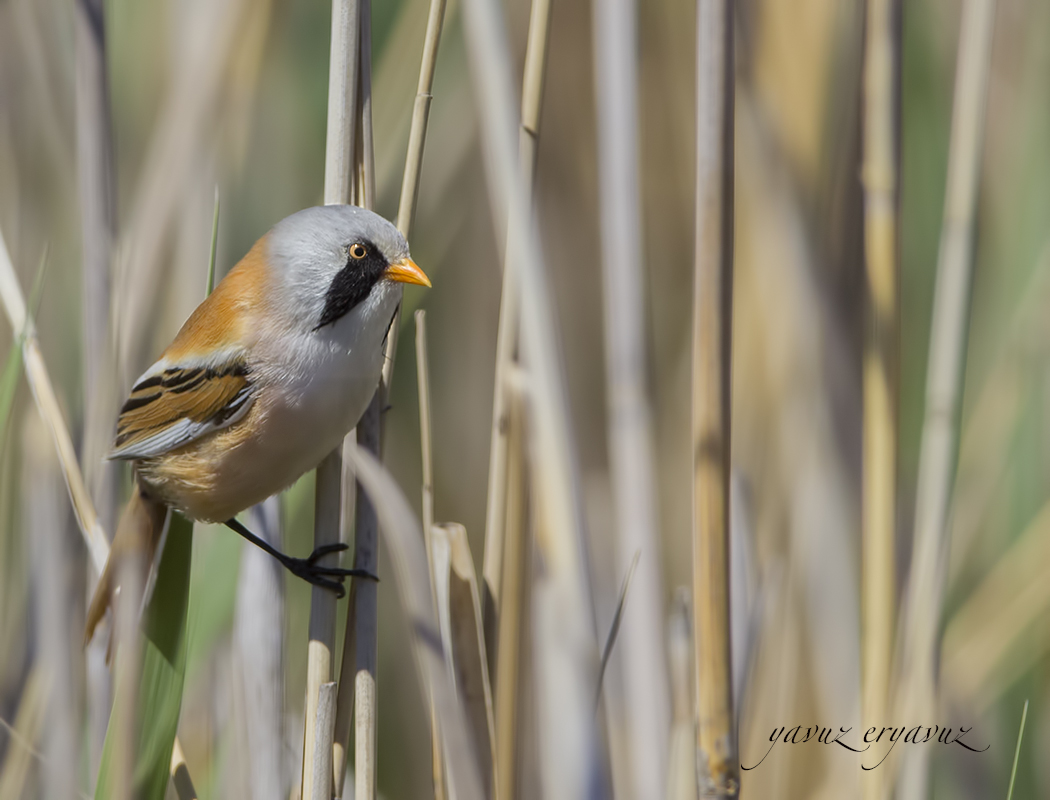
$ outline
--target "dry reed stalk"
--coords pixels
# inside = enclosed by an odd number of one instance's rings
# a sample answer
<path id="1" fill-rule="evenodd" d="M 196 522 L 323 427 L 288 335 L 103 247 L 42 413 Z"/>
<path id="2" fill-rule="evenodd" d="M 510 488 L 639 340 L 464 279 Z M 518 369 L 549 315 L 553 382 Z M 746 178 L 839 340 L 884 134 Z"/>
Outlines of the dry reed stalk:
<path id="1" fill-rule="evenodd" d="M 336 599 L 334 594 L 320 587 L 313 587 L 311 593 L 309 640 L 307 660 L 307 678 L 304 726 L 304 745 L 302 771 L 301 797 L 313 797 L 315 791 L 313 783 L 316 777 L 314 766 L 318 757 L 316 740 L 318 709 L 322 686 L 330 684 L 333 672 L 332 653 L 335 645 Z M 315 498 L 315 547 L 339 541 L 340 535 L 341 507 L 342 459 L 338 450 L 327 456 L 316 471 Z"/>
<path id="2" fill-rule="evenodd" d="M 336 697 L 337 686 L 336 682 L 327 682 L 320 685 L 316 710 L 313 762 L 311 767 L 313 774 L 311 800 L 328 800 L 332 797 L 333 777 L 333 767 L 332 763 Z"/>
<path id="3" fill-rule="evenodd" d="M 360 483 L 369 494 L 380 518 L 405 616 L 412 624 L 412 643 L 422 691 L 435 706 L 445 742 L 450 785 L 454 787 L 457 800 L 480 800 L 484 796 L 478 768 L 478 761 L 463 709 L 456 700 L 454 686 L 446 664 L 433 603 L 433 595 L 420 527 L 400 489 L 374 456 L 362 448 L 349 443 L 344 449 L 344 455 L 354 468 Z"/>
<path id="4" fill-rule="evenodd" d="M 426 312 L 418 309 L 414 315 L 416 326 L 416 352 L 419 411 L 420 417 L 422 473 L 422 519 L 424 539 L 427 550 L 428 562 L 432 574 L 434 565 L 430 530 L 434 523 L 433 512 L 433 478 L 430 393 L 429 384 L 429 363 L 426 328 Z"/>
<path id="5" fill-rule="evenodd" d="M 360 57 L 360 0 L 333 0 L 332 6 L 324 192 L 324 204 L 348 204 L 352 196 L 351 180 L 353 167 Z M 320 587 L 313 587 L 311 592 L 310 621 L 304 727 L 304 742 L 300 797 L 313 798 L 317 705 L 322 685 L 331 682 L 333 675 L 333 651 L 336 637 L 335 624 L 336 598 L 333 593 Z M 340 451 L 336 449 L 323 460 L 316 470 L 314 547 L 319 547 L 340 541 L 342 466 Z M 340 752 L 332 755 L 335 770 L 340 768 Z M 335 786 L 342 786 L 341 772 L 334 779 Z M 328 563 L 336 563 L 338 555 L 326 556 Z"/>
<path id="6" fill-rule="evenodd" d="M 518 779 L 519 681 L 524 619 L 529 600 L 525 561 L 529 548 L 526 524 L 527 516 L 524 415 L 519 357 L 520 303 L 512 252 L 514 245 L 508 240 L 505 253 L 497 340 L 483 560 L 483 619 L 490 676 L 494 679 L 495 762 L 498 766 L 493 796 L 508 800 L 517 794 Z M 532 0 L 524 66 L 519 134 L 519 155 L 526 206 L 531 208 L 550 30 L 551 0 Z"/>
<path id="7" fill-rule="evenodd" d="M 407 43 L 400 47 L 383 49 L 378 53 L 374 66 L 374 84 L 382 89 L 388 97 L 407 97 L 418 92 L 420 65 L 406 56 Z M 387 33 L 389 42 L 423 42 L 425 49 L 433 0 L 426 3 L 412 3 L 401 6 Z M 404 180 L 404 169 L 413 149 L 411 143 L 406 150 L 381 147 L 377 153 L 376 170 L 377 190 L 381 197 L 397 197 L 400 211 L 400 193 Z M 385 141 L 410 141 L 413 120 L 416 116 L 417 103 L 381 103 L 376 109 L 374 124 L 377 130 L 383 131 Z M 456 93 L 465 94 L 466 87 L 457 82 L 453 87 Z M 443 157 L 441 163 L 443 173 L 446 163 Z M 401 226 L 395 217 L 394 222 L 400 230 Z"/>
<path id="8" fill-rule="evenodd" d="M 103 530 L 115 530 L 119 470 L 116 462 L 104 460 L 112 423 L 111 391 L 106 388 L 106 377 L 112 375 L 115 360 L 110 313 L 113 244 L 116 232 L 115 187 L 108 76 L 106 60 L 104 4 L 101 0 L 76 0 L 74 38 L 76 65 L 75 88 L 78 186 L 82 249 L 82 352 L 84 412 L 82 442 L 82 455 Z M 90 739 L 89 774 L 97 774 L 109 712 L 110 676 L 104 667 L 93 674 L 86 684 Z M 99 651 L 104 646 L 101 641 L 89 644 L 89 650 Z M 102 661 L 100 652 L 87 656 Z"/>
<path id="9" fill-rule="evenodd" d="M 84 452 L 86 465 L 99 465 L 93 484 L 96 506 L 107 529 L 114 523 L 116 499 L 116 466 L 102 460 L 107 447 L 112 419 L 106 392 L 101 391 L 113 356 L 110 335 L 110 268 L 116 227 L 111 123 L 105 42 L 104 4 L 99 0 L 78 0 L 75 4 L 76 109 L 77 161 L 82 250 L 82 298 L 83 332 L 82 353 L 84 393 Z"/>
<path id="10" fill-rule="evenodd" d="M 373 797 L 375 792 L 375 672 L 377 656 L 377 587 L 356 581 L 351 589 L 337 714 L 335 763 L 337 782 L 345 768 L 351 709 L 355 716 L 355 783 L 359 797 Z M 398 228 L 407 239 L 413 219 L 424 145 L 434 71 L 444 16 L 445 0 L 433 0 L 428 19 L 421 66 L 398 216 Z M 375 158 L 372 133 L 371 106 L 371 61 L 370 4 L 366 1 L 363 12 L 361 69 L 363 102 L 362 107 L 363 146 L 361 199 L 364 207 L 373 208 L 375 195 Z M 362 445 L 378 456 L 382 437 L 381 410 L 389 393 L 400 322 L 400 308 L 388 331 L 383 372 L 379 388 L 358 427 Z M 378 540 L 377 521 L 368 499 L 358 491 L 355 533 L 355 567 L 378 572 Z M 353 682 L 347 681 L 352 666 Z"/>
<path id="11" fill-rule="evenodd" d="M 495 774 L 492 700 L 482 624 L 480 592 L 465 527 L 457 523 L 432 525 L 432 548 L 433 556 L 432 577 L 440 631 L 448 669 L 451 675 L 456 696 L 464 710 L 470 730 L 483 784 L 491 787 L 498 783 Z"/>
<path id="12" fill-rule="evenodd" d="M 142 649 L 138 644 L 140 610 L 146 589 L 143 579 L 149 572 L 145 548 L 141 542 L 129 544 L 126 552 L 122 551 L 117 564 L 118 585 L 120 589 L 120 602 L 114 604 L 113 628 L 116 651 L 114 673 L 114 700 L 107 740 L 112 737 L 111 799 L 116 800 L 133 800 L 135 793 L 135 766 L 138 749 L 136 733 L 140 675 L 142 671 Z"/>
<path id="13" fill-rule="evenodd" d="M 377 755 L 378 701 L 377 680 L 378 658 L 378 585 L 371 581 L 355 581 L 348 608 L 346 640 L 353 650 L 344 654 L 344 675 L 348 665 L 353 668 L 353 682 L 342 684 L 344 691 L 353 690 L 355 799 L 373 800 L 377 793 Z M 371 58 L 371 0 L 361 0 L 360 126 L 359 179 L 357 190 L 359 203 L 366 208 L 373 209 L 375 194 L 375 171 L 371 108 L 372 79 Z M 378 575 L 379 537 L 377 516 L 369 498 L 359 483 L 356 494 L 354 567 Z M 380 459 L 383 436 L 382 410 L 386 404 L 388 389 L 382 378 L 357 429 L 357 444 Z M 345 657 L 351 653 L 353 657 L 348 662 Z"/>
<path id="14" fill-rule="evenodd" d="M 313 765 L 317 757 L 315 737 L 318 700 L 322 685 L 331 682 L 333 670 L 332 654 L 335 644 L 336 596 L 329 590 L 314 585 L 311 592 L 307 669 L 301 797 L 314 797 L 313 782 L 314 778 Z M 339 452 L 335 451 L 327 456 L 316 471 L 315 498 L 315 527 L 314 548 L 340 541 L 340 489 L 342 474 L 342 464 Z M 335 554 L 326 557 L 330 563 L 338 559 Z"/>
<path id="15" fill-rule="evenodd" d="M 410 131 L 396 224 L 401 233 L 407 238 L 415 218 L 418 192 L 425 141 L 432 98 L 432 90 L 438 50 L 445 14 L 446 0 L 431 0 L 429 9 L 416 96 L 414 100 Z"/>
<path id="16" fill-rule="evenodd" d="M 539 699 L 538 722 L 545 733 L 540 742 L 540 783 L 547 798 L 578 798 L 602 784 L 597 756 L 599 749 L 591 704 L 597 665 L 593 611 L 584 556 L 582 518 L 577 491 L 578 481 L 554 319 L 537 231 L 530 212 L 529 196 L 515 151 L 516 128 L 509 51 L 499 4 L 496 0 L 465 0 L 463 5 L 466 39 L 482 133 L 483 151 L 495 229 L 513 232 L 507 239 L 520 297 L 521 344 L 530 387 L 530 489 L 536 496 L 536 542 L 546 569 L 533 588 L 535 623 L 535 660 Z"/>
<path id="17" fill-rule="evenodd" d="M 894 0 L 868 0 L 863 78 L 863 134 L 864 242 L 867 283 L 865 335 L 863 365 L 863 463 L 861 580 L 862 602 L 862 684 L 861 715 L 863 728 L 884 724 L 887 711 L 895 610 L 895 573 L 897 409 L 899 327 L 897 203 L 897 135 L 899 95 L 894 86 L 899 74 L 900 52 L 896 26 L 898 5 Z M 865 800 L 882 800 L 886 770 L 865 771 L 862 782 Z"/>
<path id="18" fill-rule="evenodd" d="M 518 708 L 520 693 L 519 681 L 524 620 L 529 600 L 527 592 L 526 564 L 530 550 L 527 534 L 527 515 L 528 509 L 524 453 L 525 442 L 522 373 L 511 366 L 505 380 L 504 399 L 507 423 L 507 442 L 506 494 L 503 503 L 505 514 L 502 539 L 502 570 L 498 611 L 495 664 L 494 682 L 495 762 L 498 767 L 494 798 L 509 800 L 517 796 Z"/>
<path id="19" fill-rule="evenodd" d="M 77 640 L 70 610 L 74 605 L 70 590 L 72 572 L 67 541 L 68 513 L 62 498 L 54 456 L 49 447 L 43 422 L 31 417 L 23 429 L 25 476 L 22 486 L 26 496 L 24 506 L 28 513 L 25 538 L 29 543 L 33 596 L 33 621 L 37 643 L 36 666 L 48 679 L 45 723 L 47 734 L 41 744 L 45 759 L 52 767 L 41 771 L 42 796 L 50 798 L 71 798 L 77 794 L 79 772 L 72 766 L 80 763 L 79 750 L 81 724 L 77 691 L 76 665 L 78 660 L 73 644 Z"/>
<path id="20" fill-rule="evenodd" d="M 39 412 L 49 427 L 77 519 L 96 570 L 100 575 L 108 556 L 108 542 L 100 524 L 77 461 L 74 448 L 37 341 L 34 327 L 27 314 L 26 304 L 1 231 L 0 234 L 0 300 L 3 304 L 15 337 L 23 336 L 23 366 Z"/>
<path id="21" fill-rule="evenodd" d="M 332 9 L 329 73 L 324 194 L 324 204 L 347 204 L 351 197 L 351 177 L 355 148 L 360 32 L 359 0 L 333 0 Z"/>
<path id="22" fill-rule="evenodd" d="M 739 789 L 736 735 L 733 708 L 729 618 L 729 495 L 731 451 L 731 342 L 732 320 L 734 157 L 734 2 L 730 0 L 700 0 L 697 11 L 697 185 L 696 262 L 693 317 L 693 453 L 694 461 L 693 562 L 694 646 L 698 712 L 697 730 L 701 795 L 720 797 L 735 797 Z"/>
<path id="23" fill-rule="evenodd" d="M 913 551 L 902 624 L 902 664 L 898 681 L 897 714 L 907 712 L 923 719 L 935 716 L 937 640 L 947 568 L 949 541 L 948 512 L 956 465 L 958 416 L 961 400 L 973 264 L 973 230 L 981 160 L 981 147 L 996 5 L 995 0 L 968 0 L 964 6 L 959 40 L 944 215 L 940 241 L 927 370 L 926 404 L 920 450 Z M 908 748 L 900 774 L 902 800 L 920 800 L 927 795 L 929 752 L 928 748 Z"/>
<path id="24" fill-rule="evenodd" d="M 178 739 L 176 738 L 173 745 L 170 769 L 173 785 L 179 800 L 198 800 L 196 791 L 191 780 L 186 763 L 185 757 Z"/>
<path id="25" fill-rule="evenodd" d="M 509 242 L 504 257 L 504 269 L 497 341 L 492 421 L 491 426 L 483 574 L 485 595 L 483 603 L 487 646 L 490 660 L 498 653 L 497 635 L 506 539 L 512 536 L 521 537 L 519 518 L 507 514 L 508 494 L 521 489 L 510 485 L 510 470 L 521 475 L 520 462 L 522 450 L 510 450 L 509 407 L 507 377 L 517 358 L 520 317 L 518 294 Z M 525 203 L 532 204 L 540 119 L 549 41 L 551 0 L 532 0 L 523 76 L 519 146 L 519 155 L 524 182 Z M 509 531 L 508 526 L 517 526 L 517 531 Z"/>
<path id="26" fill-rule="evenodd" d="M 636 574 L 633 600 L 622 608 L 623 643 L 617 657 L 622 660 L 628 779 L 633 798 L 665 798 L 670 719 L 669 694 L 662 628 L 664 619 L 660 545 L 657 526 L 651 413 L 646 384 L 648 377 L 646 342 L 644 265 L 639 195 L 636 3 L 631 0 L 597 0 L 593 3 L 601 241 L 603 279 L 608 443 L 619 571 Z"/>
<path id="27" fill-rule="evenodd" d="M 436 580 L 432 533 L 433 523 L 433 480 L 430 391 L 425 311 L 417 310 L 414 315 L 416 324 L 416 355 L 422 474 L 422 526 L 428 564 L 432 581 Z M 440 728 L 435 709 L 431 703 L 430 711 L 432 774 L 435 800 L 444 800 L 446 793 L 444 771 L 444 761 L 440 737 Z M 437 606 L 438 600 L 436 595 L 433 600 Z"/>
<path id="28" fill-rule="evenodd" d="M 374 581 L 355 581 L 348 606 L 347 635 L 351 642 L 344 654 L 342 687 L 348 692 L 352 690 L 352 702 L 355 750 L 354 754 L 355 798 L 374 800 L 377 789 L 376 773 L 377 693 L 378 635 L 378 587 Z M 378 574 L 378 520 L 375 510 L 359 485 L 356 506 L 354 567 Z M 382 434 L 381 403 L 386 401 L 381 385 L 358 425 L 358 446 L 370 453 L 379 454 Z"/>
<path id="29" fill-rule="evenodd" d="M 26 306 L 1 230 L 0 233 L 0 298 L 16 336 L 23 335 L 23 362 L 26 375 L 40 414 L 49 427 L 79 527 L 97 574 L 102 575 L 109 556 L 109 544 L 100 524 L 77 461 L 69 432 L 64 420 L 30 320 L 27 316 Z M 129 591 L 128 596 L 135 595 Z"/>
<path id="30" fill-rule="evenodd" d="M 697 800 L 697 786 L 695 736 L 695 719 L 692 693 L 692 652 L 693 648 L 689 612 L 691 602 L 688 590 L 682 587 L 678 590 L 666 627 L 666 642 L 672 698 L 673 722 L 669 743 L 667 793 L 668 800 Z"/>
<path id="31" fill-rule="evenodd" d="M 416 94 L 413 106 L 408 143 L 396 224 L 403 236 L 408 239 L 415 216 L 424 148 L 432 99 L 432 91 L 436 62 L 446 7 L 446 0 L 431 0 L 429 9 Z M 400 327 L 400 309 L 399 305 L 387 336 L 383 374 L 383 386 L 390 387 Z"/>
<path id="32" fill-rule="evenodd" d="M 438 50 L 445 14 L 446 0 L 431 0 L 429 9 L 416 96 L 413 106 L 408 143 L 396 224 L 403 236 L 408 240 L 415 215 L 419 184 L 432 95 L 432 90 Z M 387 335 L 383 376 L 383 383 L 389 393 L 400 327 L 400 305 Z"/>
<path id="33" fill-rule="evenodd" d="M 280 800 L 287 797 L 289 788 L 283 755 L 284 747 L 283 691 L 284 613 L 283 570 L 277 561 L 257 547 L 243 547 L 241 554 L 233 628 L 235 650 L 244 717 L 247 773 L 244 777 L 248 794 L 254 800 Z M 278 497 L 272 497 L 251 509 L 248 528 L 275 547 L 280 544 L 279 503 Z"/>
<path id="34" fill-rule="evenodd" d="M 358 102 L 359 106 L 360 144 L 357 160 L 358 178 L 356 187 L 357 197 L 357 204 L 370 210 L 374 210 L 376 192 L 374 138 L 372 119 L 372 53 L 371 0 L 361 0 L 360 43 L 359 93 Z"/>

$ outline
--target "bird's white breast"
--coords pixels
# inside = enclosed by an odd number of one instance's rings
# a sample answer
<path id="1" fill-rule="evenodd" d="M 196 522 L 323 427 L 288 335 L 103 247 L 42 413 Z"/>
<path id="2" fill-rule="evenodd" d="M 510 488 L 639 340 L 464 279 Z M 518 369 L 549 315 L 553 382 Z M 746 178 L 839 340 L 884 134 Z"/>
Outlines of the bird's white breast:
<path id="1" fill-rule="evenodd" d="M 278 336 L 261 348 L 262 359 L 258 369 L 262 402 L 267 406 L 262 434 L 274 459 L 284 461 L 272 465 L 277 471 L 287 474 L 284 485 L 288 485 L 323 459 L 359 421 L 376 390 L 384 361 L 384 338 L 401 294 L 400 286 L 384 281 L 378 284 L 366 300 L 334 323 L 316 331 Z"/>

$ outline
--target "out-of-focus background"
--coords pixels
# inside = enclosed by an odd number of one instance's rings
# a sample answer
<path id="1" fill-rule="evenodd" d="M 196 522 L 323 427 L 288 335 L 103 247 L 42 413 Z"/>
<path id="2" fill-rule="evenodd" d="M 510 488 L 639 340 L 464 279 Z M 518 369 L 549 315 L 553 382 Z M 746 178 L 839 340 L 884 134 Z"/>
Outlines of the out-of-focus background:
<path id="1" fill-rule="evenodd" d="M 204 295 L 215 186 L 221 199 L 217 270 L 220 276 L 278 219 L 323 199 L 330 6 L 321 0 L 109 0 L 104 7 L 117 201 L 112 287 L 85 285 L 78 185 L 74 4 L 66 0 L 0 0 L 0 225 L 27 295 L 44 263 L 35 316 L 43 353 L 108 531 L 129 477 L 103 465 L 104 445 L 84 434 L 90 413 L 114 416 L 131 381 L 155 358 Z M 864 278 L 860 138 L 864 10 L 862 2 L 749 0 L 738 3 L 733 418 L 734 629 L 742 763 L 759 761 L 776 726 L 859 726 L 861 395 Z M 895 722 L 974 727 L 966 739 L 986 753 L 933 745 L 931 797 L 1005 797 L 1022 703 L 1031 700 L 1014 796 L 1050 797 L 1050 603 L 1050 359 L 1050 96 L 1050 4 L 1036 0 L 997 0 L 976 228 L 975 272 L 941 650 L 941 700 L 936 719 Z M 47 433 L 22 379 L 0 440 L 0 799 L 91 795 L 108 709 L 108 681 L 100 652 L 80 647 L 89 564 Z M 451 0 L 440 50 L 412 249 L 435 288 L 406 290 L 405 306 L 428 310 L 437 520 L 465 524 L 476 559 L 482 554 L 501 264 L 486 193 L 477 119 L 458 4 Z M 645 288 L 663 600 L 670 613 L 677 586 L 691 586 L 690 356 L 695 204 L 695 8 L 680 0 L 639 2 L 641 192 Z M 265 611 L 277 626 L 269 683 L 253 683 L 252 618 L 269 597 L 247 547 L 226 529 L 199 526 L 195 537 L 186 684 L 179 732 L 200 798 L 287 797 L 299 780 L 309 592 L 305 583 L 283 575 Z M 577 0 L 554 0 L 549 63 L 539 144 L 536 205 L 556 309 L 588 527 L 596 630 L 608 631 L 622 578 L 615 553 L 608 461 L 591 7 Z M 931 309 L 944 191 L 961 4 L 945 0 L 903 3 L 898 568 L 902 586 L 910 558 Z M 379 791 L 386 798 L 424 798 L 432 791 L 428 721 L 389 564 L 380 560 Z M 426 0 L 386 0 L 374 4 L 374 115 L 379 213 L 395 216 L 427 11 Z M 743 782 L 747 797 L 857 797 L 861 758 L 842 749 L 811 745 L 778 746 Z M 385 462 L 418 509 L 421 470 L 411 314 L 405 313 L 386 431 Z M 313 486 L 310 475 L 280 498 L 285 549 L 305 554 L 312 530 Z M 94 345 L 85 340 L 84 294 L 108 292 L 115 322 Z M 507 0 L 506 15 L 519 77 L 530 4 Z M 265 781 L 257 774 L 260 730 L 278 744 Z M 13 339 L 0 324 L 0 359 L 7 359 Z M 101 359 L 108 342 L 120 342 L 116 366 Z"/>

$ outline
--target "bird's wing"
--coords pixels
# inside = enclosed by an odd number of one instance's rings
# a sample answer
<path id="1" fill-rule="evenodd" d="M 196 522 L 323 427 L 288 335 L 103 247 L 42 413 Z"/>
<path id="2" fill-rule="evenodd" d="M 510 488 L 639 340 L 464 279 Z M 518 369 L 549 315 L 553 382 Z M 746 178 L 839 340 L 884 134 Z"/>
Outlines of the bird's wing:
<path id="1" fill-rule="evenodd" d="M 242 352 L 233 352 L 209 359 L 209 363 L 198 363 L 189 359 L 182 363 L 170 363 L 166 357 L 152 366 L 136 383 L 119 416 L 115 443 L 110 459 L 133 459 L 157 456 L 184 445 L 207 434 L 232 425 L 246 414 L 254 399 L 253 385 L 250 379 L 250 370 Z"/>

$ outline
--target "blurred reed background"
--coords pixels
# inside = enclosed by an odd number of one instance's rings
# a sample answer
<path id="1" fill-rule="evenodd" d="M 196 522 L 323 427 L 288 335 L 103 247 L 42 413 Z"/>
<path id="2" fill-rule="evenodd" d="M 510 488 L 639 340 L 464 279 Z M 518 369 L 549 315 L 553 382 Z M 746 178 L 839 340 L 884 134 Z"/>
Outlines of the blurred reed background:
<path id="1" fill-rule="evenodd" d="M 1050 4 L 1037 0 L 872 2 L 737 0 L 735 7 L 735 197 L 729 579 L 731 662 L 739 761 L 750 767 L 765 755 L 773 729 L 801 725 L 862 728 L 862 666 L 869 680 L 868 567 L 863 561 L 864 352 L 869 343 L 865 231 L 865 52 L 875 6 L 889 8 L 891 90 L 900 94 L 889 155 L 897 158 L 899 327 L 887 366 L 899 371 L 883 445 L 897 452 L 881 588 L 873 591 L 888 615 L 875 661 L 889 671 L 883 724 L 968 726 L 977 754 L 954 745 L 897 746 L 871 796 L 1005 798 L 1023 702 L 1031 699 L 1013 796 L 1050 797 L 1050 561 L 1050 237 L 1050 101 Z M 671 797 L 696 797 L 692 623 L 692 327 L 696 208 L 696 6 L 680 0 L 645 0 L 624 34 L 608 1 L 551 0 L 547 65 L 535 149 L 536 240 L 511 210 L 491 212 L 496 139 L 507 132 L 480 87 L 487 0 L 449 0 L 438 57 L 411 249 L 435 288 L 406 291 L 382 459 L 424 524 L 437 597 L 444 586 L 452 617 L 435 617 L 451 656 L 473 752 L 432 759 L 431 731 L 446 730 L 440 686 L 430 703 L 417 677 L 419 635 L 402 602 L 417 603 L 396 539 L 380 558 L 377 789 L 384 798 L 470 797 L 469 787 L 448 784 L 466 757 L 508 797 Z M 109 536 L 130 476 L 101 460 L 123 394 L 204 296 L 216 185 L 221 198 L 217 266 L 220 278 L 276 220 L 323 199 L 331 6 L 323 0 L 190 0 L 175 2 L 0 0 L 0 226 L 35 326 L 35 334 L 103 529 Z M 0 332 L 0 800 L 93 796 L 115 686 L 105 665 L 105 641 L 81 647 L 85 601 L 95 577 L 52 440 L 22 373 L 21 334 Z M 201 798 L 292 798 L 300 791 L 311 590 L 225 529 L 195 526 L 184 685 L 178 733 L 187 773 Z M 375 210 L 395 219 L 429 6 L 428 0 L 384 0 L 371 8 Z M 558 350 L 551 375 L 564 381 L 567 441 L 534 443 L 562 423 L 511 341 L 500 346 L 507 425 L 491 426 L 499 318 L 521 305 L 525 338 L 532 295 L 506 299 L 499 267 L 546 270 Z M 855 798 L 885 748 L 860 756 L 832 746 L 779 744 L 741 780 L 744 797 Z M 956 398 L 949 351 L 946 406 L 928 404 L 927 373 L 939 262 L 962 274 L 953 356 L 964 369 Z M 312 547 L 313 475 L 251 514 L 249 527 L 297 555 Z M 491 431 L 510 451 L 502 557 L 486 543 Z M 513 86 L 520 93 L 533 4 L 503 2 Z M 636 548 L 641 553 L 593 718 L 596 671 Z M 939 414 L 947 413 L 945 463 L 920 482 L 920 453 Z M 430 508 L 424 507 L 418 375 L 429 375 Z M 416 369 L 415 309 L 426 309 L 427 370 Z M 414 530 L 387 484 L 380 520 Z M 638 168 L 631 176 L 632 139 L 616 140 L 624 108 L 636 122 Z M 346 603 L 338 603 L 336 658 L 341 654 Z M 533 366 L 545 338 L 520 342 Z M 555 466 L 565 498 L 542 485 Z M 491 629 L 522 631 L 512 647 Z M 617 440 L 625 407 L 634 433 Z M 593 47 L 625 34 L 626 49 Z"/>

